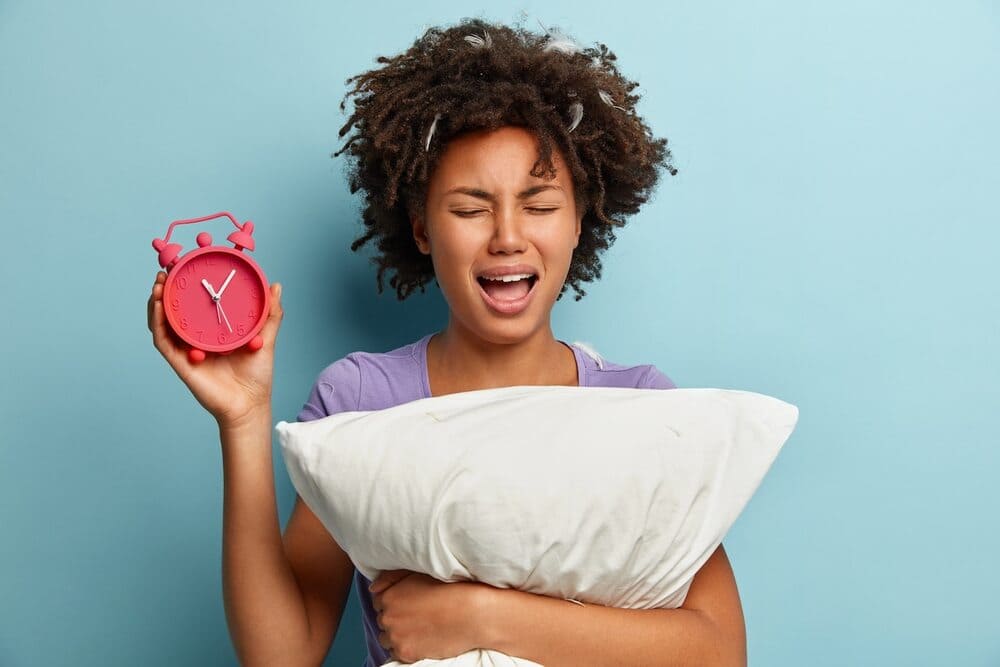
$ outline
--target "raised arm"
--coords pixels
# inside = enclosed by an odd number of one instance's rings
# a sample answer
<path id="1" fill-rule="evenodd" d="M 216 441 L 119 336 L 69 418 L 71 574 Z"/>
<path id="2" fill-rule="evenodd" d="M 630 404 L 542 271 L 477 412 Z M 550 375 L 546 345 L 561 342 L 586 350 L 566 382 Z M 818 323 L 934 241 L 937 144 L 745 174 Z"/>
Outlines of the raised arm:
<path id="1" fill-rule="evenodd" d="M 219 427 L 224 481 L 222 566 L 225 613 L 235 651 L 242 665 L 320 665 L 335 634 L 350 585 L 353 565 L 309 509 L 298 501 L 283 537 L 277 514 L 272 461 L 272 427 L 271 396 L 274 346 L 281 318 L 280 285 L 272 285 L 272 309 L 261 333 L 265 345 L 257 352 L 238 350 L 226 355 L 213 355 L 197 366 L 189 362 L 185 349 L 165 324 L 162 299 L 165 274 L 161 271 L 156 277 L 147 307 L 148 324 L 155 346 L 199 402 L 215 419 Z"/>

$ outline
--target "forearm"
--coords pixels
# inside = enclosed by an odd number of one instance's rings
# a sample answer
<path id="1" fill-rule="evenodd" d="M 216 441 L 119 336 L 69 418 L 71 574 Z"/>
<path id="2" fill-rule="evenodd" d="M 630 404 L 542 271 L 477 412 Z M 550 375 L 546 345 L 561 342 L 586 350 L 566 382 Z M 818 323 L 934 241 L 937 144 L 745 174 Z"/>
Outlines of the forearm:
<path id="1" fill-rule="evenodd" d="M 513 656 L 529 659 L 549 667 L 574 666 L 618 666 L 622 665 L 679 667 L 689 665 L 701 667 L 743 665 L 710 617 L 701 611 L 690 609 L 623 609 L 590 604 L 582 606 L 566 601 L 511 589 L 492 589 L 484 605 L 483 642 L 485 646 Z"/>
<path id="2" fill-rule="evenodd" d="M 309 625 L 302 596 L 293 572 L 284 552 L 275 498 L 271 443 L 271 412 L 270 408 L 239 427 L 220 428 L 224 477 L 222 567 L 224 604 L 231 638 L 241 665 L 286 665 L 300 663 L 307 654 Z"/>

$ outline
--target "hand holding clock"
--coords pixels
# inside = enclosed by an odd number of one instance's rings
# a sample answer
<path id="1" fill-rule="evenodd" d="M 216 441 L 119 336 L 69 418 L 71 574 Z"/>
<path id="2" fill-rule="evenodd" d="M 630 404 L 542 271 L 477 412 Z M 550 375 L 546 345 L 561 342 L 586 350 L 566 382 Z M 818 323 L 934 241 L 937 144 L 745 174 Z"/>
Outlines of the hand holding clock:
<path id="1" fill-rule="evenodd" d="M 283 312 L 280 301 L 281 287 L 279 283 L 270 284 L 271 305 L 266 321 L 260 332 L 264 342 L 263 348 L 255 352 L 245 349 L 239 349 L 225 355 L 212 355 L 199 364 L 192 364 L 188 358 L 187 347 L 167 325 L 162 300 L 166 273 L 159 271 L 156 276 L 147 306 L 147 318 L 154 345 L 192 392 L 201 405 L 213 415 L 221 427 L 235 426 L 270 408 L 273 371 L 273 351 Z M 220 319 L 225 317 L 220 302 L 223 293 L 235 274 L 235 269 L 229 275 L 218 292 L 205 279 L 201 283 L 218 306 Z"/>

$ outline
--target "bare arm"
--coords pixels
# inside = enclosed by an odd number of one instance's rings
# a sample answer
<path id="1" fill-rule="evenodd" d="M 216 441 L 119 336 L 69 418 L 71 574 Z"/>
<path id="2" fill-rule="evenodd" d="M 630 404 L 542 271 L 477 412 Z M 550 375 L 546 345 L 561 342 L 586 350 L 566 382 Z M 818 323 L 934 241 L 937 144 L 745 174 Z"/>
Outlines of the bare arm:
<path id="1" fill-rule="evenodd" d="M 223 592 L 227 621 L 234 648 L 242 665 L 321 665 L 335 636 L 350 587 L 353 565 L 308 507 L 298 497 L 283 538 L 276 511 L 270 441 L 270 415 L 259 416 L 258 424 L 246 424 L 242 429 L 221 429 L 225 476 L 223 520 Z"/>
<path id="2" fill-rule="evenodd" d="M 720 546 L 695 577 L 683 606 L 676 609 L 624 609 L 594 605 L 579 606 L 570 602 L 510 589 L 490 589 L 484 608 L 486 622 L 481 626 L 487 635 L 480 645 L 541 663 L 547 667 L 617 665 L 711 666 L 742 667 L 746 665 L 746 643 L 744 619 L 735 580 L 725 550 Z"/>
<path id="3" fill-rule="evenodd" d="M 261 333 L 265 345 L 258 351 L 239 350 L 227 355 L 211 355 L 198 365 L 189 363 L 185 349 L 164 323 L 162 296 L 165 273 L 158 273 L 148 303 L 148 321 L 154 345 L 219 426 L 224 478 L 222 563 L 224 603 L 228 626 L 235 650 L 242 665 L 317 665 L 322 662 L 335 635 L 351 581 L 354 566 L 310 510 L 298 499 L 283 537 L 277 514 L 271 444 L 272 426 L 271 393 L 274 345 L 282 314 L 279 284 L 271 285 L 272 307 Z"/>

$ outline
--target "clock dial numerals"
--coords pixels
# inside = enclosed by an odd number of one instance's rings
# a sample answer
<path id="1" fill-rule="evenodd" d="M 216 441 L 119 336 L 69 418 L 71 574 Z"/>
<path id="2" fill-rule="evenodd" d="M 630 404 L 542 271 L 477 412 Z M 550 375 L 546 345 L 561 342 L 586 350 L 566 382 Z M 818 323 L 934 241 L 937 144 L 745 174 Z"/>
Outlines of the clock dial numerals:
<path id="1" fill-rule="evenodd" d="M 250 259 L 214 249 L 191 258 L 177 271 L 166 299 L 172 325 L 189 344 L 207 351 L 224 351 L 246 343 L 259 327 L 267 296 L 260 274 Z"/>

